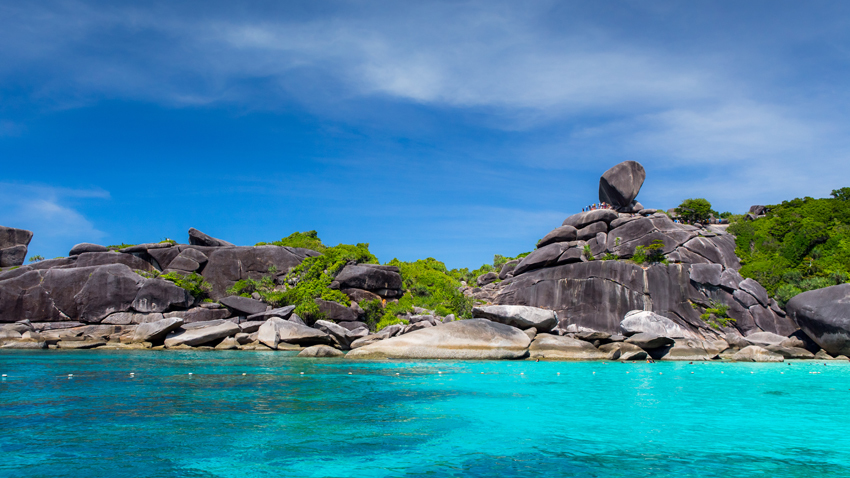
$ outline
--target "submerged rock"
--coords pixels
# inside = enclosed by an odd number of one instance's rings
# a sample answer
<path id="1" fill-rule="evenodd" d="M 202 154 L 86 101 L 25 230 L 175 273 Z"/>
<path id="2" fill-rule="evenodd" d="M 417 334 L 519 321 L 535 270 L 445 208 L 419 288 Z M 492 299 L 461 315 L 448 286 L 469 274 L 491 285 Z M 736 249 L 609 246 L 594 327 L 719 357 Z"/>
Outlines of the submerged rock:
<path id="1" fill-rule="evenodd" d="M 525 357 L 530 340 L 527 335 L 517 328 L 483 319 L 470 319 L 448 323 L 437 327 L 431 327 L 354 349 L 346 355 L 346 359 L 372 359 L 395 358 L 424 359 L 515 359 Z"/>

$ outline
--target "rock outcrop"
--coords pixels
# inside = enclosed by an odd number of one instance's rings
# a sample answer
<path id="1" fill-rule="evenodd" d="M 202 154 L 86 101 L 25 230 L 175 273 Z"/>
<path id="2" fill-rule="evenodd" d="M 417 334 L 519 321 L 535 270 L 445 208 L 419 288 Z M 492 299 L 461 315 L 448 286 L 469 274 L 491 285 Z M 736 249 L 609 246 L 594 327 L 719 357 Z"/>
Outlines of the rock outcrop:
<path id="1" fill-rule="evenodd" d="M 533 327 L 538 331 L 547 332 L 551 330 L 556 326 L 558 322 L 556 314 L 552 311 L 535 307 L 521 306 L 511 306 L 497 305 L 495 306 L 482 306 L 473 308 L 472 314 L 474 318 L 481 318 L 513 326 L 523 330 Z"/>
<path id="2" fill-rule="evenodd" d="M 850 284 L 843 284 L 802 293 L 792 298 L 787 305 L 787 315 L 798 324 L 802 330 L 824 350 L 831 355 L 850 355 Z"/>
<path id="3" fill-rule="evenodd" d="M 436 327 L 427 328 L 360 347 L 353 350 L 346 355 L 346 359 L 466 359 L 478 360 L 495 359 L 515 359 L 524 357 L 528 353 L 529 337 L 520 330 L 510 326 L 483 319 L 471 319 L 453 322 Z"/>
<path id="4" fill-rule="evenodd" d="M 606 203 L 618 208 L 626 208 L 632 206 L 634 201 L 638 194 L 646 177 L 646 171 L 640 163 L 633 161 L 626 161 L 616 165 L 604 173 L 600 179 L 599 190 L 599 197 L 600 203 Z"/>
<path id="5" fill-rule="evenodd" d="M 7 267 L 20 266 L 25 262 L 29 244 L 33 236 L 32 232 L 26 230 L 0 226 L 0 267 Z"/>

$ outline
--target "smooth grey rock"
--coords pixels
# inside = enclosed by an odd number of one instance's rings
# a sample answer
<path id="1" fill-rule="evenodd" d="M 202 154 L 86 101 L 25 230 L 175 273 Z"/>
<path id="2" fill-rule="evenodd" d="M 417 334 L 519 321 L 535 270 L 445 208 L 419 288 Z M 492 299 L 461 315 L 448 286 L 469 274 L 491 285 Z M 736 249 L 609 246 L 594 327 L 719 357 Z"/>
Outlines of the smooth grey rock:
<path id="1" fill-rule="evenodd" d="M 286 321 L 278 317 L 271 317 L 264 322 L 257 330 L 258 334 L 256 340 L 272 349 L 276 349 L 280 340 L 279 324 Z"/>
<path id="2" fill-rule="evenodd" d="M 635 161 L 626 161 L 616 165 L 605 172 L 600 178 L 599 191 L 599 202 L 610 204 L 616 207 L 622 207 L 631 206 L 637 196 L 646 177 L 646 172 L 642 165 Z"/>
<path id="3" fill-rule="evenodd" d="M 634 344 L 626 342 L 614 342 L 599 346 L 599 351 L 607 354 L 609 359 L 614 360 L 628 361 L 631 360 L 645 360 L 648 355 L 646 351 Z"/>
<path id="4" fill-rule="evenodd" d="M 620 329 L 626 336 L 642 333 L 652 334 L 658 336 L 673 338 L 695 338 L 694 334 L 680 326 L 668 318 L 650 311 L 636 310 L 627 313 L 620 324 Z"/>
<path id="5" fill-rule="evenodd" d="M 269 268 L 273 266 L 277 269 L 275 276 L 277 281 L 284 276 L 293 268 L 300 264 L 305 257 L 318 255 L 318 252 L 300 248 L 292 248 L 269 245 L 267 246 L 241 247 L 221 247 L 179 246 L 183 248 L 195 248 L 200 250 L 209 258 L 201 273 L 204 278 L 211 286 L 210 297 L 215 300 L 228 296 L 227 289 L 231 288 L 238 280 L 249 279 L 259 280 L 269 274 Z"/>
<path id="6" fill-rule="evenodd" d="M 556 315 L 553 311 L 535 307 L 523 306 L 501 305 L 493 305 L 491 306 L 484 306 L 474 307 L 472 313 L 474 318 L 482 318 L 501 323 L 522 329 L 534 327 L 541 332 L 547 332 L 551 330 L 556 326 L 558 321 Z"/>
<path id="7" fill-rule="evenodd" d="M 745 338 L 750 344 L 762 346 L 771 345 L 778 345 L 784 341 L 787 337 L 779 335 L 769 332 L 758 332 L 747 335 Z"/>
<path id="8" fill-rule="evenodd" d="M 565 336 L 559 336 L 548 334 L 538 334 L 529 346 L 529 358 L 534 359 L 541 358 L 545 359 L 562 360 L 599 360 L 608 358 L 608 354 L 599 350 L 590 343 L 577 339 Z"/>
<path id="9" fill-rule="evenodd" d="M 47 342 L 41 341 L 35 341 L 13 340 L 14 341 L 6 340 L 0 340 L 0 348 L 5 349 L 44 349 L 48 348 Z"/>
<path id="10" fill-rule="evenodd" d="M 525 357 L 530 340 L 522 331 L 513 327 L 483 319 L 469 319 L 428 328 L 354 349 L 346 355 L 346 359 L 373 359 L 394 358 L 417 359 L 469 359 L 473 360 L 490 359 L 515 359 Z"/>
<path id="11" fill-rule="evenodd" d="M 721 281 L 721 276 L 723 268 L 720 264 L 693 264 L 690 269 L 690 280 L 697 283 L 719 286 Z"/>
<path id="12" fill-rule="evenodd" d="M 189 258 L 182 255 L 178 255 L 177 257 L 172 260 L 166 270 L 167 272 L 174 271 L 187 272 L 189 273 L 198 271 L 202 265 L 197 262 Z"/>
<path id="13" fill-rule="evenodd" d="M 553 230 L 545 236 L 538 242 L 537 247 L 538 248 L 554 243 L 561 242 L 569 242 L 577 239 L 577 228 L 570 225 L 564 225 Z"/>
<path id="14" fill-rule="evenodd" d="M 767 293 L 763 286 L 756 281 L 750 278 L 746 278 L 739 285 L 739 289 L 743 290 L 756 298 L 761 305 L 765 307 L 770 307 L 770 302 Z"/>
<path id="15" fill-rule="evenodd" d="M 280 341 L 297 345 L 306 346 L 320 344 L 330 344 L 334 341 L 328 334 L 320 330 L 296 323 L 290 319 L 277 323 Z"/>
<path id="16" fill-rule="evenodd" d="M 599 209 L 575 214 L 566 218 L 562 224 L 562 226 L 571 226 L 577 229 L 582 228 L 594 222 L 602 221 L 608 224 L 620 217 L 616 211 L 609 209 Z"/>
<path id="17" fill-rule="evenodd" d="M 587 241 L 591 239 L 595 239 L 598 233 L 607 233 L 608 229 L 607 223 L 603 221 L 599 221 L 590 224 L 582 228 L 577 231 L 577 240 Z"/>
<path id="18" fill-rule="evenodd" d="M 132 309 L 145 313 L 161 313 L 173 308 L 187 308 L 192 304 L 194 300 L 190 294 L 184 289 L 169 281 L 158 279 L 145 279 L 142 283 L 131 305 Z"/>
<path id="19" fill-rule="evenodd" d="M 266 321 L 260 320 L 251 321 L 241 322 L 238 324 L 242 333 L 250 334 L 258 331 L 259 329 Z"/>
<path id="20" fill-rule="evenodd" d="M 348 289 L 352 288 L 361 289 L 372 291 L 386 289 L 401 289 L 402 281 L 398 269 L 392 266 L 378 267 L 366 264 L 359 264 L 357 265 L 348 265 L 336 276 L 335 281 L 339 283 L 339 289 Z"/>
<path id="21" fill-rule="evenodd" d="M 719 352 L 713 349 L 709 350 L 704 341 L 693 339 L 676 340 L 673 346 L 668 348 L 662 348 L 650 351 L 653 358 L 668 361 L 708 361 L 716 358 Z"/>
<path id="22" fill-rule="evenodd" d="M 551 244 L 537 249 L 527 256 L 518 264 L 514 270 L 514 276 L 520 275 L 528 271 L 548 266 L 556 263 L 564 252 L 571 248 L 570 243 L 559 242 Z"/>
<path id="23" fill-rule="evenodd" d="M 154 267 L 149 263 L 131 254 L 123 254 L 116 252 L 86 252 L 78 255 L 75 264 L 77 268 L 91 267 L 95 266 L 121 264 L 125 265 L 131 269 L 136 270 L 153 271 Z"/>
<path id="24" fill-rule="evenodd" d="M 117 325 L 127 325 L 140 324 L 162 320 L 164 317 L 162 313 L 149 313 L 127 312 L 116 312 L 106 317 L 100 324 Z"/>
<path id="25" fill-rule="evenodd" d="M 345 321 L 357 321 L 359 317 L 357 313 L 351 308 L 336 302 L 319 299 L 314 299 L 319 309 L 329 320 L 336 322 Z"/>
<path id="26" fill-rule="evenodd" d="M 73 246 L 69 252 L 69 256 L 73 256 L 88 252 L 107 252 L 110 250 L 105 246 L 89 243 L 81 243 Z"/>
<path id="27" fill-rule="evenodd" d="M 156 321 L 143 323 L 138 326 L 133 333 L 131 342 L 137 343 L 144 342 L 149 342 L 153 343 L 162 341 L 169 333 L 181 327 L 184 323 L 184 319 L 175 317 L 176 318 L 166 318 Z"/>
<path id="28" fill-rule="evenodd" d="M 247 318 L 248 321 L 263 321 L 269 318 L 274 317 L 279 317 L 285 320 L 289 319 L 296 307 L 297 306 L 292 305 L 276 308 L 269 310 L 265 310 L 261 312 L 254 314 L 248 315 Z"/>
<path id="29" fill-rule="evenodd" d="M 322 331 L 329 335 L 333 340 L 337 346 L 344 350 L 350 349 L 350 343 L 354 340 L 350 335 L 350 331 L 347 329 L 335 323 L 323 320 L 318 320 L 314 323 L 313 327 Z"/>
<path id="30" fill-rule="evenodd" d="M 202 345 L 230 336 L 234 336 L 241 331 L 236 323 L 224 321 L 220 324 L 208 327 L 202 327 L 190 329 L 179 328 L 167 335 L 165 342 L 166 348 L 170 348 L 183 345 L 192 347 Z"/>
<path id="31" fill-rule="evenodd" d="M 219 300 L 220 303 L 236 311 L 244 314 L 250 317 L 256 314 L 259 314 L 267 310 L 267 305 L 260 301 L 251 298 L 238 296 L 228 296 Z"/>
<path id="32" fill-rule="evenodd" d="M 324 358 L 328 358 L 341 357 L 345 355 L 343 352 L 327 345 L 314 345 L 306 348 L 297 354 L 297 357 Z"/>
<path id="33" fill-rule="evenodd" d="M 211 247 L 215 247 L 234 246 L 234 244 L 218 239 L 212 237 L 194 228 L 190 228 L 188 232 L 190 245 L 195 245 Z"/>
<path id="34" fill-rule="evenodd" d="M 528 336 L 530 340 L 534 339 L 538 332 L 538 331 L 535 327 L 531 327 L 522 331 Z"/>
<path id="35" fill-rule="evenodd" d="M 814 354 L 803 348 L 793 347 L 787 347 L 779 345 L 769 345 L 764 348 L 770 352 L 781 355 L 786 359 L 814 359 Z"/>
<path id="36" fill-rule="evenodd" d="M 0 226 L 0 248 L 6 248 L 21 245 L 28 246 L 33 236 L 33 232 L 27 230 L 3 226 Z"/>
<path id="37" fill-rule="evenodd" d="M 366 290 L 354 288 L 347 289 L 341 289 L 340 291 L 345 294 L 353 301 L 360 303 L 366 301 L 382 301 L 382 297 L 377 294 Z"/>
<path id="38" fill-rule="evenodd" d="M 850 284 L 843 284 L 816 290 L 804 292 L 792 298 L 786 305 L 787 315 L 818 345 L 831 355 L 850 355 Z"/>
<path id="39" fill-rule="evenodd" d="M 219 344 L 215 346 L 215 350 L 235 350 L 239 348 L 240 344 L 236 337 L 227 337 L 222 340 Z"/>
<path id="40" fill-rule="evenodd" d="M 743 290 L 739 289 L 733 292 L 733 297 L 744 307 L 749 309 L 749 308 L 758 304 L 757 299 L 750 294 Z"/>
<path id="41" fill-rule="evenodd" d="M 743 362 L 783 362 L 785 358 L 781 355 L 770 351 L 764 348 L 755 345 L 751 345 L 734 354 L 733 360 Z"/>
<path id="42" fill-rule="evenodd" d="M 214 320 L 222 320 L 230 318 L 232 315 L 229 309 L 225 308 L 211 309 L 207 308 L 200 306 L 202 307 L 194 307 L 187 310 L 170 312 L 165 313 L 163 317 L 171 317 L 178 316 L 183 318 L 185 323 L 206 322 Z"/>
<path id="43" fill-rule="evenodd" d="M 638 333 L 626 339 L 625 342 L 633 344 L 644 350 L 651 350 L 660 348 L 673 346 L 675 342 L 672 338 L 660 336 L 648 333 Z"/>
<path id="44" fill-rule="evenodd" d="M 480 287 L 493 283 L 498 279 L 498 274 L 494 272 L 488 272 L 488 273 L 480 275 L 476 280 L 477 285 Z"/>
<path id="45" fill-rule="evenodd" d="M 691 239 L 696 237 L 696 233 L 685 229 L 665 216 L 653 216 L 649 217 L 641 217 L 609 231 L 607 249 L 619 257 L 628 258 L 633 256 L 638 246 L 647 247 L 660 240 L 663 245 L 661 251 L 665 254 L 669 254 Z"/>
<path id="46" fill-rule="evenodd" d="M 756 325 L 763 330 L 787 337 L 795 332 L 799 329 L 794 322 L 788 317 L 782 317 L 776 314 L 769 308 L 764 307 L 761 305 L 754 305 L 748 309 L 753 318 Z"/>
<path id="47" fill-rule="evenodd" d="M 368 329 L 368 325 L 364 322 L 356 321 L 343 321 L 336 324 L 350 331 L 353 331 L 359 329 L 364 328 Z"/>

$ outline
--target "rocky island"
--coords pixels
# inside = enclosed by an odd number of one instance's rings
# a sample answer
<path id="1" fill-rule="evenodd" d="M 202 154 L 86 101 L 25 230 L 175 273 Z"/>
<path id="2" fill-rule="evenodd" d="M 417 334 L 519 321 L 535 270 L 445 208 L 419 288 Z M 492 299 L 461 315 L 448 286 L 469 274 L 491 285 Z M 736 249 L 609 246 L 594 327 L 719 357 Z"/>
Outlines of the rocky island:
<path id="1" fill-rule="evenodd" d="M 399 265 L 379 264 L 353 249 L 322 266 L 323 247 L 296 247 L 282 243 L 240 247 L 190 228 L 186 245 L 174 241 L 109 247 L 87 243 L 75 245 L 67 256 L 23 265 L 33 232 L 0 226 L 0 349 L 181 349 L 298 351 L 298 356 L 385 359 L 696 360 L 781 361 L 788 359 L 845 359 L 850 353 L 850 283 L 800 293 L 781 306 L 756 279 L 742 277 L 735 237 L 724 224 L 687 224 L 675 219 L 675 213 L 645 207 L 636 200 L 647 174 L 639 162 L 627 161 L 608 169 L 599 180 L 599 202 L 607 206 L 570 216 L 537 243 L 535 250 L 474 278 L 475 284 L 453 283 L 451 301 L 467 301 L 468 308 L 417 308 L 404 301 L 416 294 L 419 286 Z M 745 220 L 759 220 L 765 209 L 755 207 Z"/>

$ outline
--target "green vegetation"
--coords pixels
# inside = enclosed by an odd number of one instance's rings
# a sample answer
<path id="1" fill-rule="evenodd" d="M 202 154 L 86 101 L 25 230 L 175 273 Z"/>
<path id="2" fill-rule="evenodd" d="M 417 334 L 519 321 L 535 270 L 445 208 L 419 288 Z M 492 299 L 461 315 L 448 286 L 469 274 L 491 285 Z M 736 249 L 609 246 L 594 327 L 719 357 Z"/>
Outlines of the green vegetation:
<path id="1" fill-rule="evenodd" d="M 664 244 L 662 240 L 656 239 L 653 243 L 647 246 L 637 246 L 631 260 L 637 264 L 657 263 L 659 262 L 666 263 L 666 258 L 664 257 L 663 250 Z"/>
<path id="2" fill-rule="evenodd" d="M 583 253 L 589 262 L 595 260 L 595 258 L 592 253 L 591 248 L 589 245 L 584 245 L 583 249 Z"/>
<path id="3" fill-rule="evenodd" d="M 436 314 L 443 316 L 454 314 L 459 318 L 471 318 L 472 300 L 464 296 L 458 289 L 461 285 L 459 277 L 464 276 L 466 269 L 449 271 L 443 263 L 432 258 L 412 262 L 404 262 L 394 259 L 386 264 L 399 268 L 403 282 L 404 295 L 398 300 L 398 304 L 387 304 L 387 311 L 394 314 L 410 312 L 414 306 L 434 310 Z"/>
<path id="4" fill-rule="evenodd" d="M 166 238 L 159 242 L 162 243 L 168 243 L 174 245 L 178 244 L 176 243 L 178 242 L 172 239 Z"/>
<path id="5" fill-rule="evenodd" d="M 44 259 L 44 257 L 40 255 L 34 255 L 29 258 L 28 261 L 32 263 L 32 262 L 36 262 L 43 261 Z"/>
<path id="6" fill-rule="evenodd" d="M 700 315 L 701 320 L 709 324 L 713 328 L 717 329 L 732 325 L 736 320 L 728 316 L 728 312 L 729 306 L 712 300 L 710 307 L 706 309 L 704 313 Z"/>
<path id="7" fill-rule="evenodd" d="M 129 247 L 135 246 L 135 244 L 126 244 L 122 243 L 120 244 L 107 246 L 108 249 L 113 250 L 118 250 Z"/>
<path id="8" fill-rule="evenodd" d="M 713 210 L 709 201 L 703 198 L 691 198 L 684 201 L 675 209 L 676 213 L 687 223 L 693 223 L 697 222 L 706 223 L 711 215 L 718 216 L 717 212 Z"/>
<path id="9" fill-rule="evenodd" d="M 604 253 L 606 254 L 601 257 L 601 260 L 616 260 L 620 258 L 618 256 L 611 253 Z"/>
<path id="10" fill-rule="evenodd" d="M 136 273 L 146 278 L 152 279 L 157 278 L 167 280 L 186 290 L 196 299 L 203 301 L 209 301 L 208 295 L 211 289 L 211 285 L 199 274 L 195 273 L 183 273 L 173 272 L 162 274 L 157 271 L 153 271 L 135 270 Z"/>
<path id="11" fill-rule="evenodd" d="M 737 220 L 731 224 L 728 231 L 736 235 L 736 252 L 742 261 L 741 275 L 759 281 L 782 307 L 793 297 L 802 292 L 847 282 L 850 275 L 850 187 L 832 191 L 832 198 L 816 199 L 808 197 L 785 201 L 778 205 L 769 206 L 766 216 L 753 221 Z"/>
<path id="12" fill-rule="evenodd" d="M 449 270 L 447 273 L 458 281 L 464 281 L 472 285 L 479 276 L 491 272 L 499 272 L 504 264 L 512 260 L 521 259 L 529 255 L 532 252 L 527 252 L 519 254 L 515 257 L 509 257 L 496 254 L 492 264 L 484 264 L 477 269 L 471 271 L 467 268 Z"/>
<path id="13" fill-rule="evenodd" d="M 275 245 L 283 247 L 304 248 L 320 252 L 324 252 L 327 248 L 327 246 L 323 245 L 315 230 L 304 232 L 295 232 L 285 238 L 270 243 L 262 242 L 256 244 L 257 246 L 266 245 Z"/>

